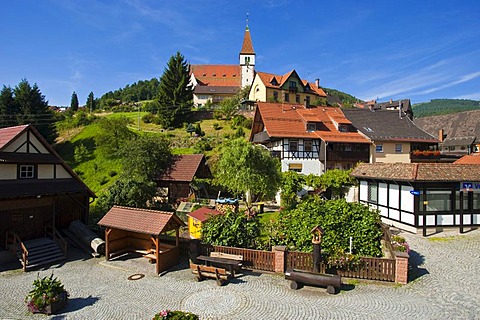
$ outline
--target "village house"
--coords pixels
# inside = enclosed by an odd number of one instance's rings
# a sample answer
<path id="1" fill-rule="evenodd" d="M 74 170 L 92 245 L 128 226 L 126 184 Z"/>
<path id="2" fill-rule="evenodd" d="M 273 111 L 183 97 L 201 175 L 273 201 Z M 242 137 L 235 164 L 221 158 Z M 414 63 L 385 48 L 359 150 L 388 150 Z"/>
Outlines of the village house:
<path id="1" fill-rule="evenodd" d="M 249 28 L 247 23 L 242 46 L 239 56 L 239 65 L 190 65 L 190 82 L 194 90 L 193 96 L 194 98 L 194 105 L 197 107 L 202 107 L 210 100 L 213 105 L 220 103 L 223 99 L 235 96 L 241 89 L 252 84 L 255 73 L 255 59 L 256 55 L 253 46 Z"/>
<path id="2" fill-rule="evenodd" d="M 193 184 L 195 178 L 211 178 L 211 173 L 203 154 L 195 154 L 191 155 L 178 155 L 174 156 L 174 160 L 172 166 L 161 176 L 156 181 L 158 189 L 158 195 L 157 199 L 162 201 L 171 203 L 180 199 L 186 199 L 192 197 L 196 197 L 203 193 L 206 198 L 208 196 L 207 192 L 203 186 Z"/>
<path id="3" fill-rule="evenodd" d="M 71 222 L 77 220 L 87 223 L 89 214 L 89 204 L 96 196 L 81 180 L 33 126 L 28 125 L 0 128 L 0 235 L 0 243 L 3 247 L 20 241 L 25 242 L 25 247 L 29 248 L 26 241 L 41 238 L 45 238 L 46 230 L 55 235 L 57 230 L 68 228 Z M 51 250 L 43 253 L 34 264 L 33 250 L 29 250 L 30 260 L 29 265 L 46 263 L 64 256 L 60 253 L 60 257 L 51 253 L 59 248 L 54 246 Z"/>
<path id="4" fill-rule="evenodd" d="M 394 100 L 390 99 L 389 101 L 385 102 L 378 102 L 375 100 L 364 102 L 360 102 L 353 104 L 357 108 L 364 109 L 368 109 L 373 111 L 382 110 L 396 110 L 401 113 L 405 114 L 411 120 L 413 120 L 413 111 L 410 99 Z"/>
<path id="5" fill-rule="evenodd" d="M 319 80 L 317 79 L 315 84 L 309 82 L 301 79 L 295 70 L 293 70 L 284 75 L 278 75 L 262 72 L 257 72 L 253 81 L 249 94 L 249 100 L 263 102 L 275 102 L 311 105 L 326 105 L 327 99 L 327 95 L 319 85 Z"/>
<path id="6" fill-rule="evenodd" d="M 439 159 L 440 154 L 437 150 L 438 140 L 426 132 L 416 126 L 408 116 L 400 110 L 382 110 L 360 109 L 354 108 L 350 109 L 346 108 L 343 111 L 347 119 L 351 121 L 354 127 L 371 142 L 370 149 L 370 158 L 368 162 L 372 163 L 381 162 L 390 163 L 401 162 L 405 163 L 418 162 L 431 162 Z"/>
<path id="7" fill-rule="evenodd" d="M 339 107 L 330 107 L 306 106 L 302 104 L 289 104 L 258 102 L 251 131 L 250 141 L 264 146 L 281 160 L 282 172 L 292 170 L 306 175 L 310 174 L 321 175 L 328 169 L 349 169 L 354 167 L 358 161 L 368 162 L 370 141 L 355 129 Z"/>
<path id="8" fill-rule="evenodd" d="M 438 229 L 457 228 L 462 232 L 467 228 L 478 227 L 480 223 L 480 164 L 423 163 L 374 163 L 372 164 L 360 164 L 353 171 L 351 175 L 359 180 L 358 198 L 360 202 L 379 210 L 383 222 L 408 231 L 416 233 L 421 231 L 425 237 L 431 229 L 435 233 Z"/>

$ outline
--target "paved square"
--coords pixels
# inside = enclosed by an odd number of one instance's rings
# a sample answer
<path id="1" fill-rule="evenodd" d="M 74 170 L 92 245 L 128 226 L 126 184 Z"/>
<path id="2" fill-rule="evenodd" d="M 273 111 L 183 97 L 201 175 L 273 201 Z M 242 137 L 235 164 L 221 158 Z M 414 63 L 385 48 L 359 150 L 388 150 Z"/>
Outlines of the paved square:
<path id="1" fill-rule="evenodd" d="M 289 282 L 279 275 L 246 273 L 220 288 L 211 279 L 196 283 L 186 261 L 178 268 L 160 276 L 154 275 L 154 265 L 150 265 L 146 259 L 141 258 L 106 262 L 103 258 L 99 259 L 90 258 L 76 249 L 70 250 L 69 261 L 46 270 L 25 273 L 20 270 L 8 270 L 0 272 L 0 319 L 151 319 L 154 314 L 164 309 L 180 309 L 198 314 L 201 319 L 480 319 L 480 230 L 461 235 L 449 236 L 442 234 L 425 239 L 416 235 L 402 233 L 409 243 L 413 251 L 411 257 L 414 266 L 410 275 L 416 279 L 403 286 L 388 283 L 354 282 L 354 288 L 335 295 L 328 295 L 324 288 L 306 287 L 296 291 L 289 290 Z M 29 314 L 23 301 L 37 275 L 50 275 L 52 271 L 64 284 L 70 295 L 69 303 L 61 314 L 49 317 Z M 146 276 L 137 280 L 127 280 L 130 275 L 141 272 Z"/>

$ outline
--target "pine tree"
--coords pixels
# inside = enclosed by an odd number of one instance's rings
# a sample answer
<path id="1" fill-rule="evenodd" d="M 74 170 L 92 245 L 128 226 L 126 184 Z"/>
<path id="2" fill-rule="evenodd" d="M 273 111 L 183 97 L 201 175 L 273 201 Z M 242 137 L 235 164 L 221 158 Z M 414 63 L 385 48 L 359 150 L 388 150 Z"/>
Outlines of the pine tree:
<path id="1" fill-rule="evenodd" d="M 159 116 L 161 124 L 166 128 L 181 124 L 189 114 L 193 105 L 193 91 L 189 83 L 189 76 L 190 70 L 189 66 L 179 51 L 176 55 L 171 57 L 165 70 L 160 80 L 158 91 L 158 98 L 160 105 Z"/>
<path id="2" fill-rule="evenodd" d="M 14 97 L 14 107 L 16 114 L 16 125 L 29 124 L 33 124 L 36 128 L 43 136 L 50 143 L 54 142 L 56 135 L 55 126 L 54 124 L 55 120 L 53 112 L 48 107 L 48 101 L 44 100 L 46 96 L 42 95 L 36 83 L 32 87 L 25 78 L 13 89 Z"/>
<path id="3" fill-rule="evenodd" d="M 95 110 L 95 102 L 94 93 L 92 92 L 90 92 L 87 99 L 86 104 L 86 106 L 87 112 L 91 112 Z"/>
<path id="4" fill-rule="evenodd" d="M 10 87 L 3 86 L 2 92 L 1 90 L 0 95 L 0 128 L 3 127 L 13 126 L 17 124 L 16 121 L 17 108 L 14 101 L 13 92 L 12 88 Z"/>
<path id="5" fill-rule="evenodd" d="M 70 110 L 73 112 L 79 111 L 78 110 L 79 104 L 77 95 L 75 91 L 72 94 L 70 106 Z"/>

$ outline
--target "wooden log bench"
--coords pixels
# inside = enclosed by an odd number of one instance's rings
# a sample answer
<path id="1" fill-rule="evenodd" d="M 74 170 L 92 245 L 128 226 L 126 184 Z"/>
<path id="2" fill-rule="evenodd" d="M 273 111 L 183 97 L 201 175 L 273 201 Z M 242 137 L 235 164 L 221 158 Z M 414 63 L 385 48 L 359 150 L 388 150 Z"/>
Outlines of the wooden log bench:
<path id="1" fill-rule="evenodd" d="M 331 294 L 335 294 L 340 289 L 342 284 L 340 275 L 335 275 L 318 273 L 314 273 L 306 271 L 293 269 L 288 269 L 285 273 L 285 279 L 292 281 L 290 287 L 295 290 L 299 288 L 303 284 L 318 286 L 322 286 L 327 288 L 327 293 Z"/>
<path id="2" fill-rule="evenodd" d="M 230 280 L 234 276 L 229 272 L 225 270 L 227 269 L 209 266 L 201 265 L 190 263 L 190 268 L 192 272 L 196 277 L 196 281 L 201 281 L 207 278 L 215 279 L 218 286 L 222 286 L 226 281 Z"/>
<path id="3" fill-rule="evenodd" d="M 221 252 L 211 252 L 210 255 L 210 257 L 216 258 L 220 258 L 232 260 L 239 262 L 237 264 L 233 265 L 233 269 L 236 271 L 240 271 L 242 268 L 242 264 L 244 259 L 243 255 L 239 255 L 229 254 Z"/>

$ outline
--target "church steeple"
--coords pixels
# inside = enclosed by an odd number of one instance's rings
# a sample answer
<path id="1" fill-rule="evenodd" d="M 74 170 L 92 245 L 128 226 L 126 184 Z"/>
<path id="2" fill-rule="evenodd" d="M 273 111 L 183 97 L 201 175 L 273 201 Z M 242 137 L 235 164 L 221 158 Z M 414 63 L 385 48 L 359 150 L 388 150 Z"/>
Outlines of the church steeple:
<path id="1" fill-rule="evenodd" d="M 249 28 L 248 23 L 248 14 L 247 12 L 246 27 L 242 47 L 239 55 L 242 74 L 242 88 L 248 85 L 252 84 L 254 76 L 255 56 L 256 55 L 253 46 Z"/>

